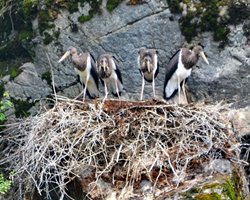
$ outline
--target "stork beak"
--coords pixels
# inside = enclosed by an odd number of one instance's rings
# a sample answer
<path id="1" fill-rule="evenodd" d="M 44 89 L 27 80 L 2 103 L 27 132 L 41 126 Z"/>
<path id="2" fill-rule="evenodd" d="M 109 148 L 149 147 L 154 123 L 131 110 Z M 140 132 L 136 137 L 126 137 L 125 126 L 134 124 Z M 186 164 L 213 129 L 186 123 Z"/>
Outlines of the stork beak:
<path id="1" fill-rule="evenodd" d="M 70 51 L 66 51 L 64 55 L 62 56 L 58 62 L 59 63 L 60 63 L 64 60 L 70 55 Z"/>
<path id="2" fill-rule="evenodd" d="M 147 62 L 147 67 L 149 74 L 151 71 L 150 64 L 148 60 Z"/>
<path id="3" fill-rule="evenodd" d="M 107 69 L 107 66 L 105 62 L 103 66 L 105 73 Z"/>
<path id="4" fill-rule="evenodd" d="M 205 52 L 200 52 L 200 54 L 204 61 L 209 65 L 209 63 L 204 53 Z"/>

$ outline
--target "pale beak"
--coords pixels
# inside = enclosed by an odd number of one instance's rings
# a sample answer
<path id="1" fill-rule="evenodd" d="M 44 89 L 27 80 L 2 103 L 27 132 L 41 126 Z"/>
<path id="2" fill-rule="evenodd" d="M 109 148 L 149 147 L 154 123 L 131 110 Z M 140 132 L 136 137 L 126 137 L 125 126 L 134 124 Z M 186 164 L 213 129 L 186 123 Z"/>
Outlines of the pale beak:
<path id="1" fill-rule="evenodd" d="M 209 63 L 204 53 L 205 52 L 200 52 L 200 54 L 204 61 L 209 65 Z"/>
<path id="2" fill-rule="evenodd" d="M 70 55 L 70 51 L 66 51 L 64 55 L 62 56 L 58 62 L 59 63 L 60 63 L 64 60 Z"/>
<path id="3" fill-rule="evenodd" d="M 103 66 L 105 73 L 107 69 L 107 64 L 105 62 Z"/>
<path id="4" fill-rule="evenodd" d="M 151 71 L 150 64 L 148 60 L 147 62 L 147 67 L 149 74 Z"/>

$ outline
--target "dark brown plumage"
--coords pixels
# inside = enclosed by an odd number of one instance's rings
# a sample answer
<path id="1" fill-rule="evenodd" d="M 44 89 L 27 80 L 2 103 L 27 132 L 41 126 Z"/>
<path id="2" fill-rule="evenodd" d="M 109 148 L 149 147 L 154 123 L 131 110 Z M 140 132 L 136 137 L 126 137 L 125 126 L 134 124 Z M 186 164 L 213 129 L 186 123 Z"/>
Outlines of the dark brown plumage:
<path id="1" fill-rule="evenodd" d="M 114 96 L 118 96 L 120 99 L 120 95 L 123 89 L 123 85 L 121 73 L 115 61 L 113 56 L 110 54 L 106 53 L 99 56 L 97 60 L 97 68 L 98 74 L 100 78 L 104 83 L 105 91 L 105 98 L 107 97 L 108 93 L 108 91 L 112 91 L 111 92 Z"/>
<path id="2" fill-rule="evenodd" d="M 77 49 L 74 47 L 69 47 L 69 48 L 64 55 L 60 58 L 59 63 L 66 59 L 70 55 L 75 68 L 76 73 L 80 76 L 80 80 L 84 88 L 83 93 L 83 99 L 85 99 L 86 93 L 87 93 L 90 98 L 95 98 L 99 97 L 98 80 L 98 76 L 96 70 L 95 62 L 93 56 L 92 57 L 90 53 L 82 53 L 78 54 Z"/>
<path id="3" fill-rule="evenodd" d="M 180 102 L 180 93 L 181 87 L 180 89 L 181 82 L 182 84 L 182 88 L 184 95 L 186 103 L 188 101 L 187 100 L 185 92 L 185 81 L 191 74 L 192 68 L 198 61 L 200 56 L 201 57 L 202 57 L 207 64 L 209 64 L 201 46 L 195 46 L 192 50 L 192 51 L 186 48 L 182 48 L 179 50 L 171 57 L 166 69 L 164 88 L 164 98 L 168 100 L 169 99 L 173 97 L 176 93 L 176 91 L 178 91 L 179 99 L 179 104 Z"/>
<path id="4" fill-rule="evenodd" d="M 152 82 L 153 94 L 154 98 L 155 96 L 155 79 L 157 75 L 159 70 L 158 63 L 157 50 L 153 49 L 141 49 L 139 52 L 138 59 L 138 63 L 139 69 L 141 73 L 142 77 L 142 86 L 140 99 L 142 100 L 145 83 L 144 79 L 148 82 Z"/>

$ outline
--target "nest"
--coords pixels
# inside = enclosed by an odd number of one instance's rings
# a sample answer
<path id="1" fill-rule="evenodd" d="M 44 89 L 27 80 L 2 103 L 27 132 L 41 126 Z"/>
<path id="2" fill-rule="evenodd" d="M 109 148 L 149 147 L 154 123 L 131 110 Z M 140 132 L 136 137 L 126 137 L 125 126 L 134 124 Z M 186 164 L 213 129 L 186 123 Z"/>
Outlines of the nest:
<path id="1" fill-rule="evenodd" d="M 205 173 L 201 170 L 207 161 L 221 157 L 228 159 L 237 158 L 236 141 L 233 134 L 228 127 L 228 123 L 220 114 L 221 106 L 190 105 L 186 106 L 170 105 L 160 101 L 153 100 L 141 102 L 123 101 L 114 100 L 83 102 L 66 99 L 61 99 L 56 102 L 54 107 L 41 114 L 27 118 L 12 126 L 4 138 L 8 144 L 8 148 L 2 154 L 1 164 L 9 163 L 11 167 L 15 172 L 15 179 L 18 183 L 20 190 L 31 186 L 35 188 L 39 194 L 46 194 L 48 199 L 51 193 L 49 184 L 56 185 L 55 190 L 59 191 L 61 199 L 67 194 L 67 184 L 76 179 L 80 180 L 81 187 L 91 199 L 108 197 L 109 193 L 101 188 L 100 181 L 117 193 L 121 200 L 125 193 L 125 189 L 129 188 L 134 192 L 129 196 L 139 195 L 142 190 L 142 182 L 149 182 L 153 188 L 175 188 L 181 186 L 188 180 L 200 173 Z M 19 193 L 24 194 L 25 190 Z"/>

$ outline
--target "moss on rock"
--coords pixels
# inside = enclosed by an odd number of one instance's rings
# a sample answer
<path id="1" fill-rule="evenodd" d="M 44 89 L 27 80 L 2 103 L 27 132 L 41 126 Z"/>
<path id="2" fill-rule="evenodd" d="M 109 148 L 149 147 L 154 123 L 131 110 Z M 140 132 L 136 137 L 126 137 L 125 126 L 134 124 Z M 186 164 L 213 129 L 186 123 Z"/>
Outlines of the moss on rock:
<path id="1" fill-rule="evenodd" d="M 81 23 L 83 23 L 90 20 L 93 16 L 89 15 L 82 15 L 78 17 L 78 21 Z"/>
<path id="2" fill-rule="evenodd" d="M 11 103 L 12 101 L 15 109 L 15 113 L 16 117 L 20 118 L 29 116 L 30 115 L 29 110 L 31 107 L 35 105 L 35 103 L 31 103 L 27 101 L 18 100 L 18 99 L 11 98 Z"/>
<path id="3" fill-rule="evenodd" d="M 46 81 L 50 86 L 52 83 L 52 76 L 50 71 L 46 71 L 48 72 L 43 73 L 41 78 L 43 79 L 41 80 L 46 80 Z"/>
<path id="4" fill-rule="evenodd" d="M 195 200 L 221 200 L 225 199 L 232 200 L 243 200 L 242 193 L 242 189 L 243 188 L 236 184 L 241 181 L 239 181 L 239 176 L 238 179 L 235 172 L 232 174 L 223 175 L 221 174 L 214 174 L 212 179 L 208 180 L 206 180 L 206 182 L 200 184 L 197 188 L 193 188 L 186 192 L 182 193 L 181 194 L 181 198 L 179 199 L 188 200 L 186 199 Z"/>
<path id="5" fill-rule="evenodd" d="M 36 15 L 38 2 L 40 1 L 37 0 L 23 0 L 22 10 L 23 10 L 24 15 L 26 15 L 28 17 L 34 17 Z"/>
<path id="6" fill-rule="evenodd" d="M 245 19 L 250 19 L 250 8 L 245 2 L 241 1 L 231 0 L 206 0 L 202 1 L 180 0 L 167 0 L 171 13 L 183 14 L 179 20 L 181 30 L 187 41 L 190 43 L 192 39 L 200 33 L 207 31 L 213 32 L 213 37 L 215 41 L 220 41 L 223 47 L 227 43 L 230 30 L 227 25 L 233 24 L 235 25 L 241 23 Z"/>
<path id="7" fill-rule="evenodd" d="M 109 12 L 113 11 L 122 1 L 123 0 L 108 0 L 107 3 L 106 7 Z"/>
<path id="8" fill-rule="evenodd" d="M 52 27 L 56 26 L 52 23 L 53 19 L 50 16 L 48 10 L 41 10 L 38 15 L 39 31 L 41 35 L 46 29 L 54 28 Z"/>
<path id="9" fill-rule="evenodd" d="M 17 68 L 11 68 L 10 73 L 10 80 L 12 80 L 19 75 L 22 71 L 19 67 Z"/>
<path id="10" fill-rule="evenodd" d="M 222 200 L 222 198 L 220 194 L 216 193 L 208 193 L 206 194 L 200 194 L 196 196 L 195 197 L 196 200 Z"/>
<path id="11" fill-rule="evenodd" d="M 54 39 L 51 34 L 47 33 L 49 32 L 44 32 L 43 34 L 44 36 L 43 43 L 46 45 L 50 44 Z"/>

